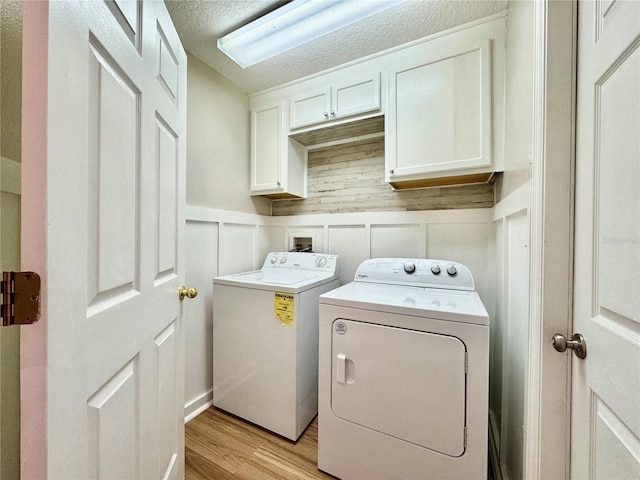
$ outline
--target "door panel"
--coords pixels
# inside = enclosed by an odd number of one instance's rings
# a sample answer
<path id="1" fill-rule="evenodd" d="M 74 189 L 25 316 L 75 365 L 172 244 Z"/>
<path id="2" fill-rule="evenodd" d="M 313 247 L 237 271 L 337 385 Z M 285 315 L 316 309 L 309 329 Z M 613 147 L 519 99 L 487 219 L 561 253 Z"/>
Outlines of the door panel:
<path id="1" fill-rule="evenodd" d="M 136 359 L 133 359 L 96 391 L 87 401 L 88 419 L 88 441 L 89 457 L 94 460 L 88 465 L 89 478 L 116 478 L 120 479 L 135 478 L 139 477 L 138 459 L 136 453 L 137 438 L 136 429 L 139 420 L 135 402 L 138 381 L 137 376 L 138 367 Z"/>
<path id="2" fill-rule="evenodd" d="M 88 87 L 89 93 L 89 122 L 88 129 L 89 149 L 87 161 L 88 178 L 87 201 L 88 242 L 87 249 L 88 283 L 88 296 L 89 306 L 99 308 L 99 304 L 139 288 L 134 282 L 140 268 L 136 257 L 139 241 L 137 220 L 139 205 L 138 174 L 139 170 L 140 120 L 140 93 L 106 49 L 93 37 L 90 42 L 90 51 Z"/>
<path id="3" fill-rule="evenodd" d="M 159 465 L 158 470 L 163 478 L 174 478 L 171 474 L 176 462 L 182 462 L 177 458 L 182 453 L 176 450 L 176 441 L 178 437 L 183 435 L 183 430 L 180 425 L 175 422 L 176 416 L 181 414 L 181 395 L 177 395 L 178 389 L 183 387 L 179 381 L 177 368 L 180 363 L 178 358 L 179 352 L 179 343 L 178 322 L 176 318 L 169 326 L 154 339 L 155 353 L 158 369 L 158 382 L 157 386 L 158 410 L 156 421 L 159 427 L 158 438 L 160 443 L 158 459 Z"/>
<path id="4" fill-rule="evenodd" d="M 587 345 L 587 358 L 583 361 L 573 358 L 572 391 L 572 477 L 577 478 L 637 478 L 640 474 L 640 412 L 638 408 L 638 393 L 640 389 L 640 275 L 640 199 L 637 188 L 640 178 L 640 90 L 637 85 L 640 74 L 640 3 L 633 1 L 596 2 L 579 3 L 578 92 L 576 158 L 576 215 L 574 305 L 574 331 L 584 334 Z"/>
<path id="5" fill-rule="evenodd" d="M 595 215 L 600 235 L 595 245 L 595 257 L 597 261 L 596 296 L 595 304 L 600 308 L 598 314 L 610 319 L 616 314 L 636 323 L 640 321 L 640 275 L 640 251 L 637 241 L 640 237 L 640 205 L 637 187 L 640 183 L 640 163 L 637 155 L 640 150 L 640 130 L 632 127 L 638 127 L 639 96 L 632 93 L 637 90 L 640 77 L 640 51 L 637 44 L 632 51 L 627 53 L 595 84 L 595 124 L 597 148 L 594 154 L 596 182 L 597 208 Z"/>
<path id="6" fill-rule="evenodd" d="M 186 137 L 186 58 L 163 2 L 108 1 L 104 2 L 52 2 L 29 8 L 41 16 L 27 28 L 45 28 L 40 38 L 47 39 L 48 67 L 39 91 L 24 93 L 29 98 L 43 97 L 46 104 L 46 153 L 36 167 L 46 171 L 46 194 L 39 198 L 46 204 L 46 231 L 42 239 L 47 259 L 41 267 L 44 275 L 43 342 L 46 353 L 41 398 L 31 397 L 23 409 L 23 424 L 46 438 L 46 446 L 36 451 L 23 445 L 26 478 L 182 478 L 184 474 L 183 327 L 178 288 L 182 284 Z M 27 365 L 37 353 L 30 338 L 39 329 L 29 329 L 23 351 Z M 35 402 L 46 406 L 46 418 L 31 408 Z M 41 138 L 36 131 L 28 141 L 38 142 Z M 29 422 L 42 424 L 41 432 Z"/>
<path id="7" fill-rule="evenodd" d="M 178 99 L 180 83 L 179 79 L 180 71 L 180 66 L 176 55 L 182 48 L 179 42 L 174 41 L 173 46 L 165 33 L 165 29 L 169 29 L 169 31 L 173 29 L 173 25 L 169 23 L 164 26 L 159 22 L 157 25 L 157 35 L 156 42 L 159 46 L 158 79 L 161 83 L 169 99 L 175 104 Z"/>
<path id="8" fill-rule="evenodd" d="M 640 443 L 637 437 L 615 414 L 601 399 L 594 397 L 592 404 L 595 418 L 592 426 L 594 439 L 594 451 L 592 455 L 593 469 L 592 474 L 594 478 L 611 479 L 635 479 L 640 478 L 640 467 L 637 456 L 640 451 Z"/>
<path id="9" fill-rule="evenodd" d="M 178 136 L 160 116 L 156 113 L 157 131 L 157 139 L 156 166 L 158 190 L 157 195 L 157 219 L 156 241 L 158 246 L 156 274 L 156 282 L 161 282 L 169 279 L 176 274 L 177 249 L 177 209 L 179 152 L 178 147 Z"/>
<path id="10" fill-rule="evenodd" d="M 143 3 L 132 0 L 114 0 L 106 2 L 118 24 L 120 25 L 125 36 L 138 48 L 141 41 L 140 34 Z"/>

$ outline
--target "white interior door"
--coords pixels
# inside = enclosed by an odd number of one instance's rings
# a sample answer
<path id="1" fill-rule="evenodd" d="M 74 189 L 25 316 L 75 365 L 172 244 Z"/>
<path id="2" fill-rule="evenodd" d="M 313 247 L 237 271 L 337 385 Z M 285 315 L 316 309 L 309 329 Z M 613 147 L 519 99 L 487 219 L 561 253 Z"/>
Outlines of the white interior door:
<path id="1" fill-rule="evenodd" d="M 23 182 L 36 196 L 28 199 L 23 213 L 25 245 L 23 267 L 31 261 L 43 277 L 43 320 L 23 332 L 22 473 L 25 478 L 184 478 L 183 329 L 178 291 L 184 274 L 183 250 L 186 117 L 186 57 L 163 2 L 149 1 L 109 0 L 105 1 L 25 2 L 25 117 Z M 43 182 L 34 190 L 33 182 Z"/>
<path id="2" fill-rule="evenodd" d="M 572 478 L 640 479 L 640 199 L 639 191 L 640 179 L 640 1 L 601 1 L 579 3 L 578 78 L 574 311 L 574 331 L 585 335 L 588 355 L 584 361 L 573 358 L 572 377 Z"/>

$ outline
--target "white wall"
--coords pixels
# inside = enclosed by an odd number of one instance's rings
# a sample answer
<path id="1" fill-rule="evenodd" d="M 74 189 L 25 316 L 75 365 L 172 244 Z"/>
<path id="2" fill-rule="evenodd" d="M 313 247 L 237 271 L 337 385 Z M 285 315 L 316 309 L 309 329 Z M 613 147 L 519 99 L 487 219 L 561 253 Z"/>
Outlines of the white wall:
<path id="1" fill-rule="evenodd" d="M 189 115 L 187 239 L 187 284 L 198 288 L 201 294 L 187 306 L 187 376 L 185 417 L 189 419 L 212 403 L 212 280 L 214 276 L 259 268 L 268 252 L 291 249 L 290 237 L 297 232 L 315 237 L 314 250 L 341 255 L 341 282 L 350 282 L 358 265 L 366 258 L 388 256 L 451 259 L 466 264 L 474 274 L 478 290 L 491 316 L 490 389 L 490 445 L 492 461 L 497 478 L 522 478 L 524 442 L 523 427 L 528 329 L 529 221 L 532 131 L 533 25 L 533 1 L 510 2 L 507 24 L 507 53 L 505 141 L 505 166 L 495 207 L 469 210 L 443 210 L 402 212 L 311 214 L 271 217 L 269 202 L 249 196 L 249 142 L 248 99 L 231 84 L 197 60 L 189 58 Z"/>
<path id="2" fill-rule="evenodd" d="M 435 258 L 458 261 L 468 266 L 474 274 L 477 290 L 485 303 L 493 306 L 492 277 L 488 254 L 491 250 L 492 209 L 453 210 L 305 215 L 276 217 L 249 214 L 191 206 L 187 208 L 187 247 L 199 253 L 187 262 L 187 281 L 189 286 L 198 288 L 200 294 L 188 304 L 187 321 L 187 383 L 185 417 L 189 419 L 210 405 L 212 398 L 212 301 L 212 280 L 214 276 L 257 269 L 261 266 L 268 252 L 288 250 L 290 237 L 300 234 L 313 234 L 316 239 L 314 251 L 340 255 L 340 276 L 342 284 L 352 281 L 357 267 L 363 260 L 374 257 L 404 257 Z"/>
<path id="3" fill-rule="evenodd" d="M 270 215 L 271 207 L 270 200 L 250 196 L 249 99 L 247 95 L 221 75 L 190 54 L 188 60 L 187 111 L 187 204 L 236 211 Z"/>
<path id="4" fill-rule="evenodd" d="M 496 478 L 523 478 L 523 470 L 525 397 L 527 373 L 529 314 L 529 248 L 530 228 L 529 224 L 530 182 L 527 182 L 493 208 L 493 227 L 494 248 L 490 255 L 494 264 L 493 293 L 496 302 L 491 313 L 490 346 L 490 450 Z"/>
<path id="5" fill-rule="evenodd" d="M 498 188 L 498 202 L 494 208 L 493 236 L 495 249 L 491 254 L 494 266 L 493 288 L 496 301 L 492 315 L 490 363 L 490 449 L 493 468 L 497 478 L 524 478 L 525 398 L 527 373 L 529 318 L 529 249 L 530 227 L 529 220 L 533 126 L 533 79 L 534 1 L 524 0 L 510 3 L 507 20 L 506 77 L 505 86 L 505 169 Z"/>
<path id="6" fill-rule="evenodd" d="M 225 209 L 232 217 L 241 216 L 243 211 L 254 216 L 271 214 L 271 200 L 250 196 L 249 99 L 247 95 L 222 76 L 190 54 L 188 58 L 187 129 L 187 204 L 212 209 Z M 186 327 L 185 332 L 186 350 L 185 395 L 187 416 L 192 413 L 192 405 L 198 406 L 209 401 L 212 372 L 211 303 L 211 289 L 207 288 L 213 277 L 219 272 L 218 226 L 207 222 L 191 221 L 187 221 L 186 250 L 186 286 L 198 286 L 200 293 L 196 298 L 185 304 Z M 229 224 L 227 233 L 233 233 L 234 226 Z M 236 244 L 233 248 L 241 252 L 241 246 Z"/>
<path id="7" fill-rule="evenodd" d="M 532 142 L 533 134 L 533 94 L 534 64 L 533 60 L 534 20 L 534 2 L 530 0 L 520 0 L 515 2 L 510 2 L 507 19 L 505 98 L 505 169 L 502 180 L 502 196 L 506 197 L 531 179 Z"/>

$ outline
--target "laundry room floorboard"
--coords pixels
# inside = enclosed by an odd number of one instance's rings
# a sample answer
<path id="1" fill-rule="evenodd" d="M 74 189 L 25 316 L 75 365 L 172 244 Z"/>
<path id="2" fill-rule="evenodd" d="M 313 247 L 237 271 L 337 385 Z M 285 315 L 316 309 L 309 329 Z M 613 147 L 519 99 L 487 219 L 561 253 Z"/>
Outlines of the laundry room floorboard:
<path id="1" fill-rule="evenodd" d="M 315 480 L 319 479 L 336 480 L 333 476 L 317 470 L 317 451 L 318 421 L 317 416 L 302 435 L 295 443 L 218 409 L 211 407 L 189 422 L 185 427 L 185 480 Z M 487 480 L 494 480 L 493 472 L 489 466 Z"/>
<path id="2" fill-rule="evenodd" d="M 335 479 L 317 469 L 317 417 L 295 443 L 218 409 L 211 407 L 187 424 L 185 428 L 185 480 L 264 480 Z"/>

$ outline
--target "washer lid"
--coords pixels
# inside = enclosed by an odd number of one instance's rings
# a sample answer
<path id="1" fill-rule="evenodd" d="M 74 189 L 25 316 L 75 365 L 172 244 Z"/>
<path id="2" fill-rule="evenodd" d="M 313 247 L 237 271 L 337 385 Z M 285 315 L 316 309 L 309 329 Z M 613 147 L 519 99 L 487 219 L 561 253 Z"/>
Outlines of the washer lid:
<path id="1" fill-rule="evenodd" d="M 215 284 L 257 289 L 266 290 L 280 291 L 292 293 L 296 293 L 310 289 L 338 278 L 335 274 L 302 270 L 298 271 L 281 271 L 272 269 L 270 270 L 260 270 L 227 275 L 214 278 L 213 283 Z"/>
<path id="2" fill-rule="evenodd" d="M 298 293 L 339 278 L 339 259 L 337 255 L 294 252 L 270 252 L 267 256 L 261 270 L 257 270 L 220 276 L 213 279 L 213 284 L 218 284 L 266 290 L 279 290 L 290 293 Z"/>
<path id="3" fill-rule="evenodd" d="M 292 285 L 313 280 L 317 278 L 326 277 L 326 274 L 322 274 L 317 272 L 307 271 L 293 271 L 265 270 L 256 270 L 258 271 L 247 272 L 229 275 L 228 278 L 247 283 L 260 283 L 278 285 Z"/>
<path id="4" fill-rule="evenodd" d="M 489 316 L 476 291 L 450 290 L 400 285 L 359 282 L 352 282 L 320 296 L 320 304 L 341 306 L 382 312 L 393 313 L 482 325 L 489 325 Z"/>

